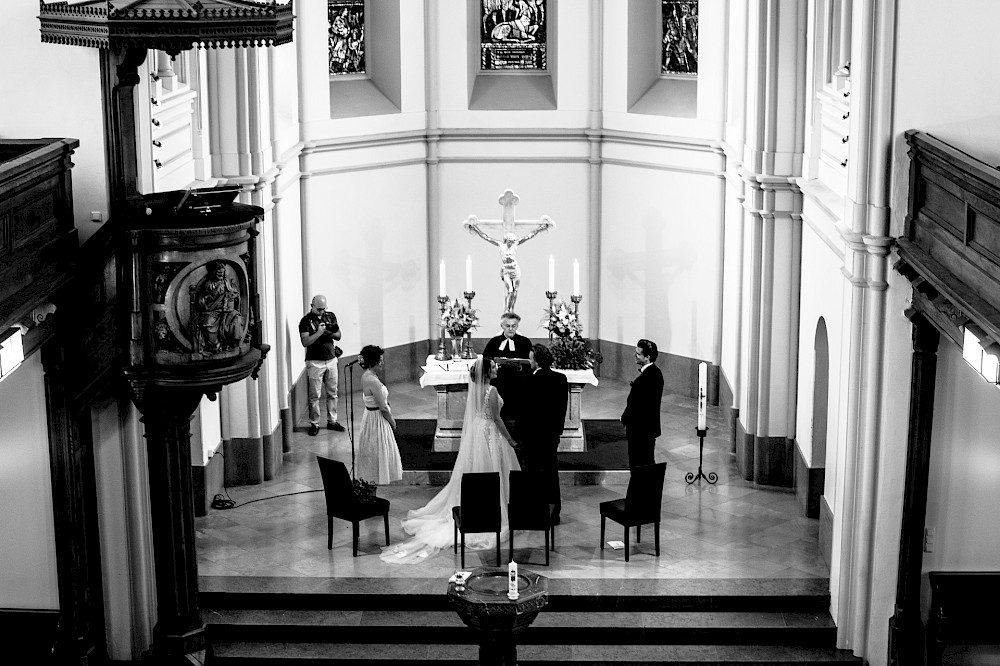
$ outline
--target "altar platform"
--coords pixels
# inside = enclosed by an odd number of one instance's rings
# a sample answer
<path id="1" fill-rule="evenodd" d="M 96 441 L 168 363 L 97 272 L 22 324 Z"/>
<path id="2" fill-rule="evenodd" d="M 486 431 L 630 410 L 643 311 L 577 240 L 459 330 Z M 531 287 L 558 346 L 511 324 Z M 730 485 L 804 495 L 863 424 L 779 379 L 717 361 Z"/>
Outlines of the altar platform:
<path id="1" fill-rule="evenodd" d="M 431 354 L 421 368 L 422 372 L 419 381 L 421 388 L 434 387 L 437 400 L 437 426 L 434 439 L 434 451 L 457 451 L 459 447 L 468 391 L 469 368 L 477 359 L 454 359 L 439 361 Z M 599 382 L 592 370 L 555 370 L 567 376 L 568 390 L 567 410 L 558 450 L 562 452 L 581 452 L 587 450 L 586 435 L 582 424 L 583 390 L 584 385 L 598 386 Z"/>
<path id="2" fill-rule="evenodd" d="M 628 472 L 603 474 L 597 483 L 578 486 L 573 474 L 561 475 L 563 510 L 550 568 L 535 564 L 544 560 L 541 532 L 515 538 L 516 560 L 553 578 L 631 580 L 710 578 L 823 578 L 830 575 L 819 551 L 819 520 L 805 518 L 794 494 L 786 490 L 754 487 L 737 473 L 721 409 L 709 406 L 709 432 L 705 442 L 705 469 L 719 473 L 718 486 L 684 483 L 684 473 L 697 470 L 696 401 L 690 397 L 665 394 L 661 406 L 662 436 L 656 441 L 655 460 L 668 462 L 663 494 L 660 557 L 654 556 L 652 540 L 645 535 L 625 564 L 622 551 L 600 550 L 599 502 L 625 496 Z M 455 571 L 459 558 L 449 550 L 414 566 L 387 566 L 378 557 L 384 544 L 380 520 L 362 522 L 358 558 L 351 557 L 351 524 L 335 520 L 333 551 L 327 550 L 325 505 L 316 454 L 351 463 L 351 445 L 347 434 L 322 429 L 318 437 L 307 436 L 308 421 L 297 424 L 284 464 L 272 481 L 227 489 L 237 508 L 226 511 L 211 509 L 206 517 L 195 518 L 200 575 L 328 578 L 445 578 Z M 390 500 L 390 540 L 395 544 L 406 538 L 399 524 L 409 510 L 425 505 L 440 489 L 439 485 L 398 483 L 380 487 L 377 494 Z M 390 384 L 390 402 L 397 419 L 427 419 L 436 416 L 436 394 L 413 381 Z M 582 415 L 583 419 L 613 419 L 619 417 L 630 388 L 625 382 L 602 378 L 599 387 L 590 387 Z M 490 551 L 467 551 L 468 567 L 490 563 Z M 359 425 L 363 406 L 359 388 L 354 397 L 355 417 Z M 608 525 L 607 539 L 621 539 L 621 527 Z M 348 396 L 341 396 L 342 410 L 349 404 Z"/>

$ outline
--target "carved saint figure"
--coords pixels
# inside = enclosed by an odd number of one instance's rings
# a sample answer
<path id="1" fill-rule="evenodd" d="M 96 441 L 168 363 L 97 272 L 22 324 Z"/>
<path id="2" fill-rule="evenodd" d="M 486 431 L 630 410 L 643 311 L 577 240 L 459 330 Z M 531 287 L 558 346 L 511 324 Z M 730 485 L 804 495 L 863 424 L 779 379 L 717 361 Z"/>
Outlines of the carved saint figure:
<path id="1" fill-rule="evenodd" d="M 219 260 L 213 260 L 206 265 L 207 274 L 196 287 L 192 303 L 192 323 L 194 348 L 196 352 L 211 354 L 221 353 L 238 346 L 245 333 L 244 316 L 239 312 L 240 294 L 236 279 L 227 278 L 226 262 Z"/>
<path id="2" fill-rule="evenodd" d="M 514 218 L 514 208 L 520 199 L 510 190 L 506 190 L 499 200 L 504 209 L 503 219 L 500 223 L 502 234 L 500 238 L 493 237 L 484 232 L 477 217 L 472 215 L 463 223 L 464 227 L 498 248 L 501 260 L 501 268 L 500 275 L 506 290 L 504 313 L 513 311 L 520 282 L 521 272 L 516 256 L 517 247 L 540 233 L 555 227 L 555 223 L 547 216 L 542 216 L 533 230 L 519 237 L 515 232 L 516 228 L 534 223 L 516 222 Z M 492 226 L 497 226 L 496 222 L 487 222 Z"/>

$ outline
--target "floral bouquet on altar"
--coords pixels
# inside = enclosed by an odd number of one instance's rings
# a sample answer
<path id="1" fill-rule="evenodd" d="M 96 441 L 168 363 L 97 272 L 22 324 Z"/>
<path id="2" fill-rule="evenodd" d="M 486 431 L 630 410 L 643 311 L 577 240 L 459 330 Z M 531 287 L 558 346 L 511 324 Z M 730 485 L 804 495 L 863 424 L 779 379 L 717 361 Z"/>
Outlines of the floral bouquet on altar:
<path id="1" fill-rule="evenodd" d="M 561 300 L 556 300 L 546 312 L 541 324 L 554 336 L 550 348 L 553 354 L 553 368 L 568 370 L 579 370 L 590 369 L 603 360 L 602 355 L 592 347 L 591 342 L 582 336 L 583 328 L 577 313 Z"/>
<path id="2" fill-rule="evenodd" d="M 545 311 L 545 317 L 542 322 L 543 326 L 557 338 L 573 338 L 580 337 L 582 333 L 582 326 L 576 314 L 563 300 L 559 299 L 553 302 L 551 308 Z"/>
<path id="3" fill-rule="evenodd" d="M 554 339 L 550 347 L 553 354 L 553 368 L 568 370 L 584 370 L 593 368 L 595 364 L 602 362 L 603 358 L 602 354 L 593 348 L 589 339 L 581 337 L 559 337 Z"/>
<path id="4" fill-rule="evenodd" d="M 450 336 L 455 338 L 463 336 L 470 331 L 477 329 L 479 325 L 478 314 L 478 310 L 472 308 L 465 304 L 461 303 L 458 299 L 454 299 L 443 312 L 441 316 L 441 323 Z"/>

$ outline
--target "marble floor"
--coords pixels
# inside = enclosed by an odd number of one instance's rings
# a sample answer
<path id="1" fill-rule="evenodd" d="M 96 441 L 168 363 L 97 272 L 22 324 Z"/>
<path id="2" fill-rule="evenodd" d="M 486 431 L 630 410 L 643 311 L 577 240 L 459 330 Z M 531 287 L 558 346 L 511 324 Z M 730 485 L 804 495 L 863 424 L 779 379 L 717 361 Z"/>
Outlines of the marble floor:
<path id="1" fill-rule="evenodd" d="M 826 578 L 829 574 L 818 547 L 818 520 L 806 518 L 791 491 L 755 487 L 738 476 L 721 410 L 709 407 L 709 435 L 705 440 L 704 469 L 719 474 L 718 485 L 684 483 L 684 473 L 698 471 L 695 399 L 671 394 L 663 396 L 661 412 L 662 435 L 657 441 L 655 460 L 669 463 L 663 494 L 660 557 L 654 555 L 651 525 L 643 530 L 643 542 L 635 545 L 633 532 L 630 562 L 625 563 L 622 550 L 600 549 L 599 502 L 625 496 L 626 485 L 572 485 L 574 475 L 563 473 L 561 525 L 556 529 L 557 545 L 549 567 L 544 567 L 543 533 L 529 532 L 515 534 L 515 559 L 554 578 L 664 579 L 779 578 Z M 384 540 L 382 520 L 362 522 L 358 558 L 351 557 L 351 523 L 334 519 L 334 549 L 328 551 L 325 502 L 316 454 L 350 463 L 351 445 L 347 433 L 325 430 L 310 438 L 303 422 L 296 427 L 291 447 L 276 478 L 259 485 L 227 488 L 236 508 L 212 511 L 196 520 L 199 574 L 207 576 L 371 577 L 431 578 L 450 575 L 458 566 L 459 558 L 448 549 L 416 565 L 390 565 L 378 559 Z M 394 485 L 379 487 L 379 495 L 391 500 L 390 541 L 395 544 L 407 538 L 399 525 L 407 510 L 424 505 L 440 488 L 434 485 Z M 397 419 L 436 417 L 436 393 L 413 382 L 389 385 L 391 403 Z M 629 390 L 627 383 L 604 379 L 598 387 L 584 387 L 583 419 L 618 418 Z M 495 551 L 466 551 L 466 568 L 495 563 Z M 622 540 L 622 526 L 608 521 L 606 540 Z M 358 393 L 353 401 L 358 425 L 363 404 Z M 349 402 L 341 395 L 342 414 Z M 501 554 L 506 564 L 506 543 Z"/>

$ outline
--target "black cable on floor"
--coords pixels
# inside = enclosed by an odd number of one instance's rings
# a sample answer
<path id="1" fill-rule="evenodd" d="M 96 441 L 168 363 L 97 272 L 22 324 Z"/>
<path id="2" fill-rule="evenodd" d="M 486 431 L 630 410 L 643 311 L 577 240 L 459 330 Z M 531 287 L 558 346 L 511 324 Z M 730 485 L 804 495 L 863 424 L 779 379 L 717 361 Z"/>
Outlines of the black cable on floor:
<path id="1" fill-rule="evenodd" d="M 235 508 L 236 504 L 229 495 L 228 490 L 225 484 L 225 472 L 223 469 L 223 489 L 224 495 L 221 493 L 214 496 L 210 505 L 212 509 L 225 510 Z M 213 455 L 219 455 L 224 459 L 224 455 L 220 449 Z"/>

